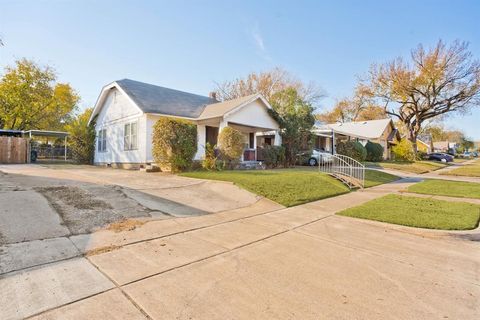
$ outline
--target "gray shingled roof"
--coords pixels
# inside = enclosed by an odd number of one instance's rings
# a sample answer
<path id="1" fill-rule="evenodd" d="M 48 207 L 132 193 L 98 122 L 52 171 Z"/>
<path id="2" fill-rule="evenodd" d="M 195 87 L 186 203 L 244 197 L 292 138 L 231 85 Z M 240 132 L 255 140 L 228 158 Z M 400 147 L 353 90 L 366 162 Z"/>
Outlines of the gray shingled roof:
<path id="1" fill-rule="evenodd" d="M 189 93 L 167 88 L 141 82 L 128 79 L 115 81 L 130 97 L 144 113 L 155 113 L 167 115 L 195 118 L 199 117 L 207 104 L 217 103 L 217 101 L 208 97 Z"/>

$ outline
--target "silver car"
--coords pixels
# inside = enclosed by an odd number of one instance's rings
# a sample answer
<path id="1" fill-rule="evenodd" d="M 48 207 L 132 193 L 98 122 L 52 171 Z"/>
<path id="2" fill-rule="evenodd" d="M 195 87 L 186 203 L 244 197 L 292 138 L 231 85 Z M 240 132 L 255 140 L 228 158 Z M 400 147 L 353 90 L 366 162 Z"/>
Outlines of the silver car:
<path id="1" fill-rule="evenodd" d="M 312 153 L 309 159 L 308 160 L 308 165 L 313 166 L 317 166 L 320 162 L 320 164 L 329 163 L 333 161 L 333 158 L 331 153 L 329 152 L 317 149 L 313 149 Z"/>

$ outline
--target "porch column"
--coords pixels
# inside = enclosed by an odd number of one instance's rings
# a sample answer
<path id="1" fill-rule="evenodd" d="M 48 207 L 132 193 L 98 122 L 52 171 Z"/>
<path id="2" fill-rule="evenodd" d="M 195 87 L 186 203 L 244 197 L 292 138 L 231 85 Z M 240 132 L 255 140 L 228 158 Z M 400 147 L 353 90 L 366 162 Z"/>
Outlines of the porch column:
<path id="1" fill-rule="evenodd" d="M 228 122 L 223 120 L 219 122 L 218 132 L 219 136 L 220 134 L 223 129 L 224 128 L 228 126 Z M 217 141 L 217 146 L 221 145 L 220 144 L 218 140 Z"/>
<path id="2" fill-rule="evenodd" d="M 254 160 L 257 161 L 257 143 L 256 132 L 253 132 L 253 142 L 254 154 L 255 156 Z M 250 139 L 250 136 L 249 137 Z"/>
<path id="3" fill-rule="evenodd" d="M 67 136 L 65 136 L 64 141 L 64 160 L 67 161 Z"/>
<path id="4" fill-rule="evenodd" d="M 332 141 L 331 141 L 332 143 L 332 154 L 336 154 L 335 139 L 335 133 L 333 129 L 332 132 L 332 139 L 331 137 Z"/>
<path id="5" fill-rule="evenodd" d="M 280 133 L 279 135 L 279 130 L 277 130 L 275 131 L 274 144 L 276 146 L 281 146 L 282 144 L 282 139 Z"/>
<path id="6" fill-rule="evenodd" d="M 206 131 L 206 126 L 204 125 L 197 125 L 197 152 L 194 158 L 196 160 L 201 160 L 205 155 L 205 151 Z"/>
<path id="7" fill-rule="evenodd" d="M 223 128 L 224 128 L 228 126 L 228 122 L 226 121 L 221 121 L 219 125 L 219 135 Z"/>

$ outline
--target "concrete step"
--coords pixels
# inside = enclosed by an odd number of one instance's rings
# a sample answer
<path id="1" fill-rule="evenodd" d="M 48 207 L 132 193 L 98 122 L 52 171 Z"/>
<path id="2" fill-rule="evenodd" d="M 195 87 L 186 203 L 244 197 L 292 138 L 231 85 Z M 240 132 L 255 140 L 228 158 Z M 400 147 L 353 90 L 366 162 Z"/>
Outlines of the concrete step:
<path id="1" fill-rule="evenodd" d="M 159 172 L 161 171 L 160 167 L 154 164 L 147 164 L 147 165 L 140 168 L 140 171 L 147 172 Z"/>
<path id="2" fill-rule="evenodd" d="M 238 169 L 245 170 L 262 170 L 266 169 L 266 167 L 263 162 L 257 161 L 244 161 L 240 163 Z"/>

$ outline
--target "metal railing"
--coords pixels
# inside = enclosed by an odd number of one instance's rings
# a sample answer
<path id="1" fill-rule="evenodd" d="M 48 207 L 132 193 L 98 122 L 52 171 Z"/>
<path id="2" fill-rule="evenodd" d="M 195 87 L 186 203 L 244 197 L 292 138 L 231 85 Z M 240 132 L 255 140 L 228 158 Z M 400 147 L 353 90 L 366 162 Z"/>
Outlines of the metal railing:
<path id="1" fill-rule="evenodd" d="M 342 181 L 350 188 L 358 187 L 359 188 L 364 188 L 365 180 L 365 166 L 359 162 L 354 159 L 344 155 L 337 154 L 329 155 L 323 155 L 319 157 L 318 166 L 319 164 L 319 171 L 327 173 Z"/>

